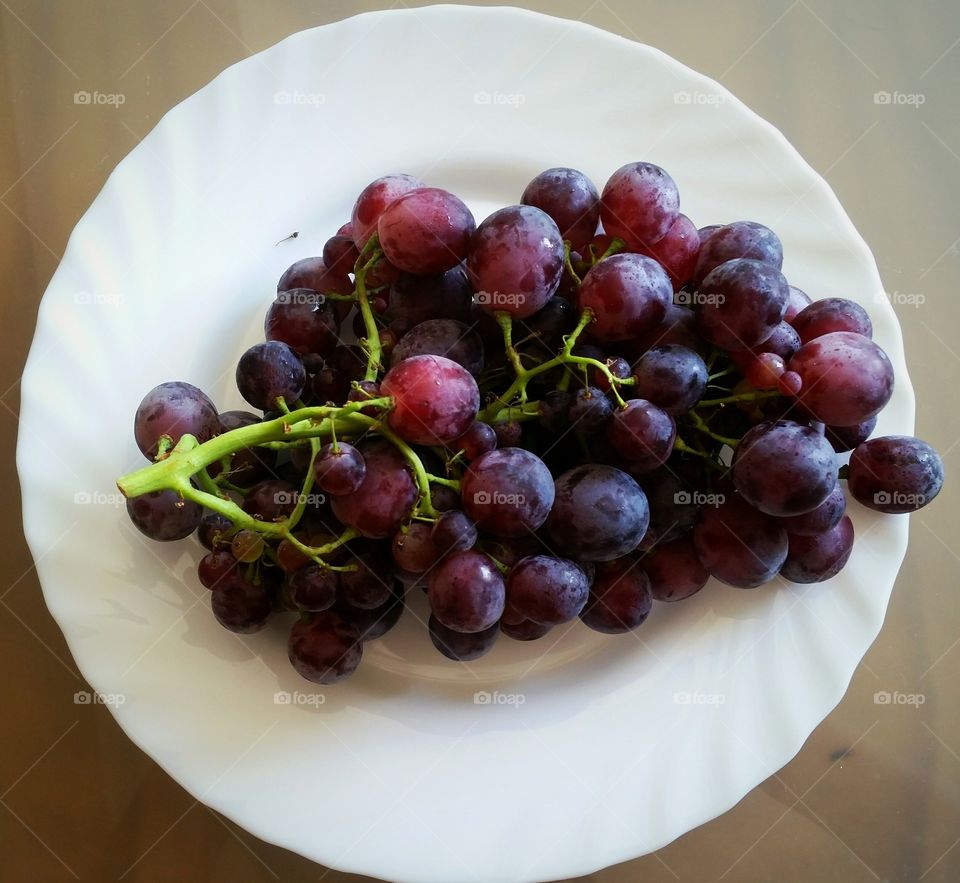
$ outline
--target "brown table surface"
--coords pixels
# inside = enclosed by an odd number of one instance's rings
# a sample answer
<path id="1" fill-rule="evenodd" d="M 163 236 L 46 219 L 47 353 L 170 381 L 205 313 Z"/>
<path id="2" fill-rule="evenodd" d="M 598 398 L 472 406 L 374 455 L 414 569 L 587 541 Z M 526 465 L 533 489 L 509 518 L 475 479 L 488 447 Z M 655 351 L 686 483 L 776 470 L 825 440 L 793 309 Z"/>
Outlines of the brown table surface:
<path id="1" fill-rule="evenodd" d="M 0 879 L 5 881 L 116 880 L 306 881 L 359 879 L 262 842 L 197 802 L 129 741 L 104 707 L 74 705 L 73 693 L 85 688 L 55 622 L 47 612 L 23 537 L 14 464 L 20 373 L 32 338 L 38 302 L 63 252 L 68 235 L 112 170 L 167 110 L 230 65 L 294 32 L 378 7 L 374 3 L 189 0 L 106 2 L 0 0 L 0 252 L 3 267 L 0 436 L 6 485 L 0 561 L 0 706 L 4 721 L 0 763 Z M 917 434 L 933 443 L 955 469 L 960 428 L 954 385 L 960 375 L 960 119 L 955 92 L 960 79 L 960 7 L 950 3 L 810 0 L 726 3 L 558 1 L 528 4 L 537 10 L 578 19 L 655 46 L 721 82 L 779 128 L 831 185 L 876 256 L 887 291 L 924 297 L 895 299 L 918 400 Z M 858 669 L 844 700 L 813 733 L 796 758 L 721 817 L 683 836 L 657 853 L 583 878 L 610 883 L 617 881 L 952 881 L 960 879 L 960 718 L 955 679 L 960 673 L 957 525 L 960 521 L 960 486 L 955 480 L 932 506 L 912 518 L 910 550 L 896 583 L 884 629 Z M 76 105 L 76 90 L 124 93 L 121 108 Z M 923 694 L 920 707 L 875 704 L 876 691 Z M 923 95 L 921 104 L 876 103 L 878 91 Z"/>

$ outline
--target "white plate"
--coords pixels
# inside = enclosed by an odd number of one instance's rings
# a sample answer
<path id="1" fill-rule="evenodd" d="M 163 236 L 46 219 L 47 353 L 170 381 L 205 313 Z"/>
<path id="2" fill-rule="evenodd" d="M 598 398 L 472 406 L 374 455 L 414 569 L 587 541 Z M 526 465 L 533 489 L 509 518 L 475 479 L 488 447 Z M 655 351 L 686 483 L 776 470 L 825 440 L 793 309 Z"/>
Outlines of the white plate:
<path id="1" fill-rule="evenodd" d="M 439 658 L 423 633 L 421 602 L 385 640 L 369 646 L 360 673 L 313 705 L 276 704 L 275 692 L 315 694 L 287 665 L 282 624 L 243 640 L 219 628 L 193 572 L 199 551 L 193 542 L 163 546 L 140 539 L 113 498 L 115 477 L 142 462 L 132 440 L 132 414 L 145 391 L 165 379 L 187 379 L 208 391 L 222 407 L 240 405 L 232 380 L 236 358 L 261 335 L 261 320 L 282 269 L 312 252 L 347 218 L 354 196 L 371 178 L 403 170 L 463 195 L 479 217 L 515 200 L 532 175 L 553 164 L 575 165 L 599 182 L 627 160 L 647 159 L 665 166 L 679 183 L 683 210 L 701 224 L 744 218 L 768 223 L 784 240 L 787 278 L 815 296 L 844 295 L 866 304 L 897 373 L 897 389 L 878 431 L 911 433 L 914 407 L 897 324 L 870 253 L 830 190 L 777 131 L 719 86 L 657 51 L 586 26 L 513 9 L 431 8 L 370 14 L 299 34 L 230 68 L 168 114 L 119 166 L 77 228 L 43 300 L 24 383 L 19 453 L 25 529 L 49 606 L 91 686 L 126 700 L 112 709 L 124 730 L 191 793 L 260 837 L 335 867 L 400 881 L 529 881 L 578 875 L 653 850 L 725 810 L 790 759 L 837 702 L 878 630 L 907 541 L 907 518 L 879 516 L 852 505 L 858 543 L 846 571 L 827 585 L 740 591 L 713 583 L 685 604 L 659 606 L 636 636 L 601 637 L 577 625 L 532 646 L 502 641 L 490 656 L 467 667 Z M 489 704 L 475 704 L 477 690 L 495 695 Z M 274 245 L 295 229 L 300 238 Z"/>

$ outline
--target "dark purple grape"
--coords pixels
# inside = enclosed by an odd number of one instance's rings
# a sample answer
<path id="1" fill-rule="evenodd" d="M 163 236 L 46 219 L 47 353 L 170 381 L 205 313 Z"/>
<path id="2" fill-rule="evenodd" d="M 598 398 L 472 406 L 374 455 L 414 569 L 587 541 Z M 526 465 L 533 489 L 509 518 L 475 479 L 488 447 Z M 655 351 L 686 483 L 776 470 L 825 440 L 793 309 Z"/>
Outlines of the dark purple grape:
<path id="1" fill-rule="evenodd" d="M 746 501 L 761 511 L 774 516 L 800 515 L 814 510 L 827 499 L 837 485 L 837 466 L 835 454 L 829 442 L 814 429 L 788 420 L 759 423 L 745 434 L 735 450 L 732 462 L 732 477 L 737 490 Z"/>
<path id="2" fill-rule="evenodd" d="M 867 507 L 884 513 L 904 513 L 916 511 L 930 503 L 940 492 L 944 479 L 944 469 L 941 457 L 929 444 L 915 437 L 901 436 L 885 436 L 872 439 L 861 444 L 854 450 L 849 462 L 848 487 L 854 498 Z"/>
<path id="3" fill-rule="evenodd" d="M 653 346 L 676 344 L 697 352 L 702 355 L 707 351 L 708 345 L 701 338 L 696 328 L 696 318 L 693 310 L 671 303 L 667 305 L 664 317 L 658 325 L 646 332 L 636 336 L 634 340 L 626 342 L 626 346 L 630 347 L 634 357 L 641 355 Z"/>
<path id="4" fill-rule="evenodd" d="M 872 337 L 872 324 L 868 314 L 859 304 L 844 298 L 833 297 L 817 301 L 804 308 L 794 317 L 791 324 L 804 343 L 832 332 L 842 331 L 860 334 L 868 338 Z"/>
<path id="5" fill-rule="evenodd" d="M 432 525 L 419 521 L 413 521 L 404 530 L 402 529 L 395 534 L 391 546 L 392 557 L 398 568 L 408 573 L 422 574 L 428 571 L 436 562 L 441 553 L 432 538 Z"/>
<path id="6" fill-rule="evenodd" d="M 831 529 L 838 523 L 845 513 L 846 505 L 846 499 L 842 484 L 838 481 L 825 501 L 811 511 L 798 515 L 782 517 L 778 519 L 783 527 L 792 535 L 814 536 Z"/>
<path id="7" fill-rule="evenodd" d="M 497 437 L 494 428 L 486 423 L 476 421 L 469 426 L 465 433 L 447 444 L 450 451 L 462 453 L 465 460 L 469 462 L 497 448 Z"/>
<path id="8" fill-rule="evenodd" d="M 158 541 L 172 541 L 185 538 L 197 529 L 203 514 L 203 508 L 192 501 L 183 499 L 174 490 L 161 490 L 126 499 L 126 510 L 131 520 L 140 532 L 149 538 Z"/>
<path id="9" fill-rule="evenodd" d="M 594 435 L 605 429 L 609 422 L 613 412 L 613 406 L 603 391 L 594 387 L 587 387 L 576 392 L 568 413 L 569 422 L 576 432 L 587 437 Z"/>
<path id="10" fill-rule="evenodd" d="M 276 466 L 276 454 L 269 449 L 253 447 L 241 449 L 232 455 L 229 470 L 229 478 L 233 484 L 243 487 L 247 487 L 272 475 Z M 219 416 L 224 432 L 261 422 L 259 417 L 247 411 L 233 410 L 222 412 Z M 216 477 L 220 473 L 219 464 L 212 464 L 208 469 L 212 477 Z"/>
<path id="11" fill-rule="evenodd" d="M 712 232 L 707 243 L 701 247 L 693 277 L 694 282 L 701 283 L 712 270 L 730 260 L 743 258 L 755 260 L 769 265 L 778 270 L 782 267 L 783 251 L 781 242 L 775 233 L 764 225 L 749 221 L 739 221 L 724 226 Z"/>
<path id="12" fill-rule="evenodd" d="M 679 195 L 675 182 L 665 170 L 649 162 L 632 162 L 623 166 L 611 175 L 602 191 L 601 200 L 601 220 L 606 233 L 624 240 L 630 249 L 639 250 L 642 246 L 654 244 L 665 235 L 677 218 L 679 207 Z"/>
<path id="13" fill-rule="evenodd" d="M 551 474 L 543 461 L 534 454 L 522 448 L 510 447 L 491 451 L 471 462 L 463 477 L 461 489 L 464 510 L 481 530 L 503 537 L 517 537 L 539 529 L 547 518 L 554 501 L 554 486 Z"/>
<path id="14" fill-rule="evenodd" d="M 342 295 L 352 294 L 353 286 L 345 270 L 341 272 L 332 270 L 324 261 L 322 257 L 316 256 L 297 261 L 286 270 L 278 282 L 277 289 L 278 294 L 285 291 L 307 290 L 323 294 L 335 293 Z"/>
<path id="15" fill-rule="evenodd" d="M 573 400 L 573 394 L 567 391 L 554 389 L 545 393 L 538 404 L 538 418 L 541 426 L 553 433 L 561 433 L 569 424 L 569 410 Z"/>
<path id="16" fill-rule="evenodd" d="M 776 354 L 786 362 L 797 352 L 801 345 L 800 337 L 790 324 L 782 320 L 774 329 L 773 334 L 762 343 L 752 348 L 748 352 L 751 357 L 766 353 Z M 738 362 L 738 357 L 745 357 L 748 353 L 734 353 L 734 360 Z"/>
<path id="17" fill-rule="evenodd" d="M 639 627 L 647 618 L 652 607 L 652 598 L 649 577 L 634 559 L 623 558 L 601 566 L 598 570 L 586 604 L 580 615 L 581 620 L 592 629 L 607 634 L 622 634 Z"/>
<path id="18" fill-rule="evenodd" d="M 306 372 L 301 360 L 290 346 L 280 341 L 268 341 L 251 346 L 240 358 L 236 372 L 236 380 L 240 393 L 247 402 L 261 410 L 271 410 L 277 406 L 277 400 L 281 398 L 291 407 L 301 396 L 306 380 Z"/>
<path id="19" fill-rule="evenodd" d="M 405 608 L 404 599 L 404 586 L 398 582 L 394 584 L 391 596 L 384 604 L 372 609 L 362 609 L 351 606 L 342 599 L 338 600 L 336 608 L 343 618 L 357 629 L 360 635 L 361 641 L 366 642 L 381 637 L 393 628 L 399 620 Z"/>
<path id="20" fill-rule="evenodd" d="M 296 506 L 299 492 L 295 486 L 289 482 L 278 479 L 270 479 L 260 482 L 252 487 L 242 503 L 244 511 L 263 521 L 273 522 L 282 520 L 290 515 Z"/>
<path id="21" fill-rule="evenodd" d="M 228 548 L 212 551 L 202 557 L 198 564 L 198 579 L 205 588 L 213 589 L 222 581 L 232 577 L 237 571 L 237 561 Z"/>
<path id="22" fill-rule="evenodd" d="M 467 633 L 456 631 L 447 627 L 440 622 L 435 615 L 430 615 L 428 626 L 430 639 L 438 651 L 448 659 L 467 662 L 481 657 L 491 650 L 498 636 L 499 628 L 496 623 L 479 632 Z"/>
<path id="23" fill-rule="evenodd" d="M 737 495 L 725 499 L 718 505 L 701 507 L 694 527 L 693 538 L 698 558 L 712 575 L 723 582 L 738 588 L 753 588 L 769 581 L 776 575 L 785 560 L 788 549 L 787 533 L 774 518 L 759 511 Z"/>
<path id="24" fill-rule="evenodd" d="M 473 375 L 478 377 L 484 369 L 484 348 L 480 337 L 464 323 L 450 319 L 430 319 L 415 326 L 402 336 L 391 354 L 391 365 L 396 365 L 400 362 L 413 356 L 424 355 L 434 355 L 443 356 L 459 364 Z"/>
<path id="25" fill-rule="evenodd" d="M 310 612 L 321 612 L 332 607 L 336 599 L 338 581 L 336 572 L 312 563 L 301 568 L 289 576 L 288 581 L 289 596 L 298 609 Z"/>
<path id="26" fill-rule="evenodd" d="M 523 558 L 510 569 L 506 582 L 507 597 L 513 610 L 522 614 L 524 618 L 544 625 L 555 625 L 567 622 L 577 617 L 587 601 L 590 588 L 584 571 L 572 561 L 544 555 L 537 555 Z"/>
<path id="27" fill-rule="evenodd" d="M 692 491 L 671 468 L 666 468 L 640 476 L 641 486 L 647 498 L 650 512 L 650 520 L 648 533 L 652 532 L 657 542 L 664 542 L 674 539 L 692 527 L 699 505 L 711 505 L 719 499 L 718 495 Z"/>
<path id="28" fill-rule="evenodd" d="M 677 215 L 676 219 L 661 239 L 652 245 L 644 245 L 639 249 L 640 253 L 653 258 L 661 265 L 668 274 L 675 291 L 679 289 L 693 277 L 700 250 L 700 240 L 696 225 L 683 213 Z"/>
<path id="29" fill-rule="evenodd" d="M 324 264 L 334 273 L 343 276 L 353 272 L 357 260 L 359 256 L 359 251 L 350 235 L 336 234 L 325 242 L 323 249 L 322 256 Z"/>
<path id="30" fill-rule="evenodd" d="M 561 296 L 557 295 L 549 299 L 541 309 L 527 319 L 519 320 L 520 328 L 515 327 L 513 336 L 515 345 L 521 352 L 530 354 L 542 359 L 552 358 L 561 345 L 564 335 L 570 333 L 576 325 L 578 318 L 576 310 L 571 302 Z M 499 345 L 501 338 L 501 332 L 497 326 L 495 339 Z"/>
<path id="31" fill-rule="evenodd" d="M 355 570 L 341 572 L 339 578 L 339 596 L 350 606 L 361 609 L 376 609 L 388 601 L 393 590 L 393 564 L 388 547 L 377 545 L 350 557 L 347 563 L 353 566 Z"/>
<path id="32" fill-rule="evenodd" d="M 285 343 L 300 355 L 313 354 L 328 355 L 339 343 L 337 318 L 332 307 L 323 299 L 324 295 L 305 289 L 280 291 L 266 314 L 264 325 L 266 339 Z"/>
<path id="33" fill-rule="evenodd" d="M 596 233 L 600 213 L 599 194 L 595 186 L 585 174 L 573 168 L 558 167 L 541 172 L 527 185 L 520 200 L 523 205 L 533 206 L 547 213 L 555 221 L 563 239 L 571 242 L 572 248 L 578 249 L 587 245 Z"/>
<path id="34" fill-rule="evenodd" d="M 463 512 L 458 510 L 451 510 L 442 513 L 432 528 L 432 537 L 434 545 L 440 555 L 472 549 L 477 542 L 478 534 L 476 526 L 472 520 Z"/>
<path id="35" fill-rule="evenodd" d="M 632 474 L 640 474 L 654 470 L 666 462 L 672 452 L 676 436 L 676 424 L 673 417 L 661 408 L 643 399 L 635 399 L 615 410 L 607 429 L 607 437 L 619 454 L 627 461 Z"/>
<path id="36" fill-rule="evenodd" d="M 331 443 L 321 447 L 314 461 L 314 475 L 318 486 L 324 491 L 334 496 L 340 496 L 357 492 L 366 475 L 366 466 L 363 456 L 357 448 L 347 442 L 338 442 L 336 447 Z"/>
<path id="37" fill-rule="evenodd" d="M 143 399 L 137 409 L 134 424 L 134 436 L 139 449 L 148 459 L 154 460 L 158 452 L 158 444 L 162 436 L 169 436 L 172 448 L 184 434 L 193 435 L 202 444 L 220 433 L 221 427 L 215 406 L 208 396 L 198 388 L 188 383 L 175 381 L 163 383 L 151 390 Z"/>
<path id="38" fill-rule="evenodd" d="M 331 505 L 334 514 L 341 523 L 357 530 L 364 536 L 372 538 L 385 538 L 393 535 L 407 516 L 417 497 L 417 490 L 408 465 L 403 456 L 392 443 L 381 440 L 362 441 L 358 446 L 366 464 L 366 474 L 360 487 L 352 494 L 332 498 Z"/>
<path id="39" fill-rule="evenodd" d="M 504 634 L 512 639 L 522 641 L 531 641 L 540 639 L 550 632 L 552 626 L 527 620 L 515 623 L 509 623 L 501 620 L 499 628 Z"/>
<path id="40" fill-rule="evenodd" d="M 203 514 L 197 528 L 197 537 L 201 544 L 208 550 L 214 550 L 220 545 L 229 545 L 228 535 L 234 526 L 230 520 L 216 512 L 208 511 Z"/>
<path id="41" fill-rule="evenodd" d="M 475 220 L 469 209 L 457 196 L 443 189 L 423 187 L 408 192 L 391 202 L 381 214 L 378 221 L 379 242 L 388 260 L 401 271 L 423 275 L 441 273 L 457 265 L 464 259 L 471 236 L 476 228 Z"/>
<path id="42" fill-rule="evenodd" d="M 362 659 L 362 646 L 358 629 L 337 613 L 329 611 L 315 615 L 310 620 L 298 620 L 291 629 L 288 645 L 288 656 L 293 667 L 304 678 L 317 684 L 332 684 L 344 679 L 355 671 Z"/>
<path id="43" fill-rule="evenodd" d="M 584 277 L 579 293 L 579 305 L 581 309 L 591 309 L 594 317 L 589 327 L 589 335 L 606 342 L 627 340 L 658 326 L 664 317 L 667 305 L 672 301 L 673 288 L 668 276 L 661 266 L 651 258 L 632 253 L 614 254 L 597 263 Z"/>
<path id="44" fill-rule="evenodd" d="M 832 332 L 804 344 L 787 364 L 787 371 L 798 373 L 803 384 L 797 398 L 800 404 L 817 420 L 831 426 L 852 426 L 866 421 L 877 414 L 890 399 L 894 386 L 894 372 L 888 356 L 877 344 L 862 335 L 848 332 Z"/>
<path id="45" fill-rule="evenodd" d="M 490 313 L 503 311 L 515 318 L 525 318 L 539 311 L 557 291 L 564 268 L 564 252 L 562 238 L 556 224 L 548 214 L 533 206 L 510 206 L 494 212 L 479 225 L 471 240 L 467 261 L 467 269 L 471 284 L 476 293 L 475 301 L 481 310 Z"/>
<path id="46" fill-rule="evenodd" d="M 363 380 L 366 372 L 367 358 L 362 348 L 358 345 L 344 345 L 336 348 L 330 356 L 329 365 L 337 371 L 349 383 Z"/>
<path id="47" fill-rule="evenodd" d="M 351 215 L 352 237 L 358 249 L 362 249 L 377 230 L 379 219 L 389 205 L 408 192 L 424 187 L 423 182 L 413 176 L 405 174 L 391 174 L 376 179 L 362 190 L 355 203 Z"/>
<path id="48" fill-rule="evenodd" d="M 682 600 L 691 596 L 703 588 L 709 578 L 709 572 L 698 558 L 692 537 L 687 534 L 671 541 L 659 543 L 640 559 L 640 563 L 649 580 L 652 597 L 656 600 L 670 602 Z"/>
<path id="49" fill-rule="evenodd" d="M 841 453 L 852 450 L 868 439 L 875 429 L 877 421 L 875 416 L 866 421 L 849 427 L 843 427 L 825 426 L 825 436 L 837 453 Z"/>
<path id="50" fill-rule="evenodd" d="M 480 401 L 477 384 L 472 375 L 460 365 L 444 357 L 435 355 L 416 355 L 397 363 L 386 373 L 381 384 L 382 394 L 393 398 L 393 406 L 388 414 L 387 421 L 391 429 L 406 441 L 416 444 L 431 445 L 441 444 L 461 436 L 473 422 L 478 414 Z"/>
<path id="51" fill-rule="evenodd" d="M 430 573 L 428 584 L 428 597 L 432 611 L 440 623 L 455 631 L 473 633 L 485 630 L 496 624 L 503 612 L 505 601 L 505 588 L 503 578 L 487 556 L 475 551 L 466 551 L 452 554 L 443 559 Z"/>
<path id="52" fill-rule="evenodd" d="M 854 529 L 850 517 L 844 516 L 837 524 L 825 532 L 813 536 L 789 535 L 789 552 L 780 572 L 785 579 L 795 583 L 807 583 L 822 582 L 835 576 L 845 565 L 852 551 L 854 540 Z"/>
<path id="53" fill-rule="evenodd" d="M 782 320 L 786 308 L 788 289 L 787 281 L 774 265 L 750 259 L 741 258 L 727 261 L 710 272 L 702 282 L 695 296 L 698 330 L 705 339 L 721 349 L 732 352 L 750 349 L 767 340 Z"/>
<path id="54" fill-rule="evenodd" d="M 492 424 L 497 438 L 498 448 L 507 448 L 519 446 L 522 442 L 522 425 L 517 421 L 503 421 Z"/>
<path id="55" fill-rule="evenodd" d="M 255 633 L 265 626 L 273 611 L 273 602 L 269 588 L 265 580 L 255 583 L 242 576 L 239 571 L 234 571 L 233 576 L 221 581 L 211 590 L 211 606 L 215 617 L 222 626 L 232 632 L 243 634 Z"/>
<path id="56" fill-rule="evenodd" d="M 556 496 L 547 526 L 549 536 L 554 546 L 573 559 L 587 561 L 608 561 L 622 556 L 636 548 L 646 531 L 649 523 L 649 509 L 646 497 L 635 480 L 621 470 L 601 464 L 583 464 L 563 473 L 555 482 Z"/>
<path id="57" fill-rule="evenodd" d="M 442 274 L 428 277 L 404 273 L 391 287 L 389 301 L 389 311 L 391 319 L 391 327 L 400 338 L 415 326 L 432 319 L 450 319 L 465 323 L 471 323 L 473 293 L 463 266 L 458 266 Z"/>
<path id="58" fill-rule="evenodd" d="M 632 391 L 639 397 L 656 405 L 668 414 L 675 416 L 690 410 L 702 397 L 708 381 L 708 371 L 702 358 L 695 352 L 682 346 L 668 344 L 651 347 L 634 365 L 635 386 Z"/>
<path id="59" fill-rule="evenodd" d="M 331 366 L 325 365 L 314 374 L 310 381 L 310 386 L 313 402 L 317 404 L 333 403 L 338 404 L 344 403 L 350 390 L 350 382 L 345 376 Z"/>
<path id="60" fill-rule="evenodd" d="M 812 303 L 812 299 L 804 291 L 791 285 L 789 288 L 787 309 L 784 315 L 784 322 L 792 323 L 794 319 L 804 308 Z"/>

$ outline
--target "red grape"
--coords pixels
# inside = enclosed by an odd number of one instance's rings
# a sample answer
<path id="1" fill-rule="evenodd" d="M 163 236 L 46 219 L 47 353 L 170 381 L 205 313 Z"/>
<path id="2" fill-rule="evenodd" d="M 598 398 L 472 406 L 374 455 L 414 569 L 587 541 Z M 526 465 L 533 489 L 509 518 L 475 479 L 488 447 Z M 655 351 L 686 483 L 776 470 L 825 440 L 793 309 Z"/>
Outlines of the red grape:
<path id="1" fill-rule="evenodd" d="M 604 188 L 601 197 L 601 219 L 605 233 L 623 239 L 629 248 L 639 250 L 642 246 L 654 244 L 665 235 L 677 218 L 679 207 L 679 196 L 676 184 L 669 174 L 660 167 L 648 162 L 633 162 L 623 166 L 611 175 Z"/>
<path id="2" fill-rule="evenodd" d="M 403 271 L 423 275 L 441 273 L 454 267 L 465 257 L 470 238 L 476 228 L 475 220 L 468 207 L 455 195 L 443 189 L 423 187 L 413 190 L 394 200 L 381 214 L 378 223 L 380 245 L 391 264 Z"/>

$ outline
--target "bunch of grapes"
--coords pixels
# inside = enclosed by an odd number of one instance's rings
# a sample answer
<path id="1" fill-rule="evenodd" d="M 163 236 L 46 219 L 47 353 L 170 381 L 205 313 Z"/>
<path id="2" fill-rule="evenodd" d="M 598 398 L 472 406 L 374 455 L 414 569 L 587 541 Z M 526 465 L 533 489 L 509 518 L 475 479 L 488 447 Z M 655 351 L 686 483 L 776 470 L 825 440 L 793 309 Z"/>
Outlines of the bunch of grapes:
<path id="1" fill-rule="evenodd" d="M 615 635 L 640 627 L 656 601 L 675 602 L 697 593 L 712 576 L 736 588 L 754 588 L 779 577 L 799 584 L 827 580 L 844 568 L 854 541 L 844 490 L 878 512 L 909 513 L 932 501 L 943 483 L 943 461 L 929 445 L 913 437 L 869 438 L 894 386 L 891 362 L 872 338 L 871 320 L 856 302 L 834 297 L 813 301 L 782 276 L 782 243 L 771 229 L 750 220 L 698 228 L 679 208 L 678 187 L 666 171 L 648 162 L 632 162 L 613 173 L 601 193 L 581 171 L 555 167 L 535 177 L 516 204 L 497 210 L 478 225 L 463 200 L 407 175 L 391 174 L 369 184 L 356 199 L 351 218 L 323 245 L 322 254 L 298 261 L 284 273 L 265 318 L 265 340 L 244 352 L 236 368 L 237 387 L 252 410 L 220 412 L 202 391 L 185 382 L 163 383 L 147 394 L 135 414 L 135 442 L 152 464 L 119 480 L 132 521 L 147 537 L 168 542 L 195 533 L 206 551 L 197 567 L 217 621 L 234 632 L 255 633 L 275 614 L 293 613 L 288 656 L 298 672 L 315 683 L 334 683 L 357 669 L 364 646 L 397 624 L 407 591 L 425 590 L 431 612 L 425 631 L 441 655 L 467 661 L 488 652 L 500 635 L 529 642 L 578 617 L 588 628 Z"/>

